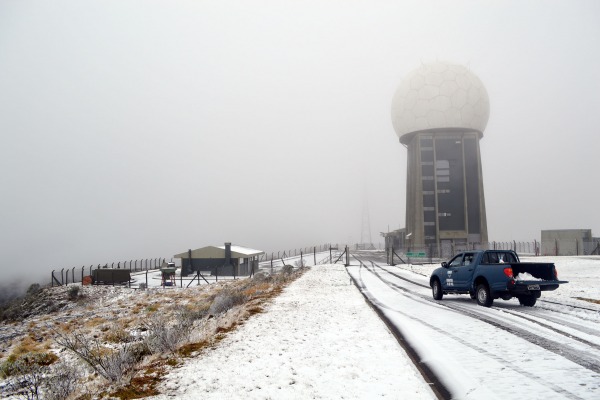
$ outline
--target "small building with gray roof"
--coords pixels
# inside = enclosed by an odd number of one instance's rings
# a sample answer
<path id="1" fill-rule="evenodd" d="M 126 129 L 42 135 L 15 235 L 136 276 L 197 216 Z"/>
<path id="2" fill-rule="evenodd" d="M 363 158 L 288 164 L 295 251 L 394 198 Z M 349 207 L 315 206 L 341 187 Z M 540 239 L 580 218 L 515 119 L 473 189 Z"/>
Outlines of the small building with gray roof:
<path id="1" fill-rule="evenodd" d="M 208 246 L 204 247 L 174 255 L 174 258 L 181 258 L 182 275 L 185 276 L 198 272 L 220 276 L 249 276 L 254 274 L 258 269 L 259 256 L 265 253 L 263 251 L 235 245 L 226 242 L 224 246 Z"/>

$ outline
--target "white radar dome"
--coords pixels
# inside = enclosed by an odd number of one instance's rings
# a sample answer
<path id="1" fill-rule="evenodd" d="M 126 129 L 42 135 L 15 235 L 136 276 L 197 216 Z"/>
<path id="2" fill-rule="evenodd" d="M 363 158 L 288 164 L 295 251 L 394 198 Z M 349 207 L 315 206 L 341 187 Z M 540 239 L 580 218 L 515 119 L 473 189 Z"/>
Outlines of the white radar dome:
<path id="1" fill-rule="evenodd" d="M 489 100 L 487 92 L 479 78 L 465 67 L 443 62 L 436 62 L 423 65 L 410 73 L 402 82 L 396 91 L 392 101 L 391 113 L 393 126 L 402 143 L 408 143 L 412 133 L 425 130 L 445 128 L 453 128 L 475 130 L 482 136 L 489 118 Z"/>

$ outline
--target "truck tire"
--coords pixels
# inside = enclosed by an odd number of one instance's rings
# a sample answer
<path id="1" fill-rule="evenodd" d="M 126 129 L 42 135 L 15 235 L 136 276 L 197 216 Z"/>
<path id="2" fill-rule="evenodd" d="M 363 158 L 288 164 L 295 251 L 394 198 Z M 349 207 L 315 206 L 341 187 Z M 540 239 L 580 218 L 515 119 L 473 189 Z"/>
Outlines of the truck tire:
<path id="1" fill-rule="evenodd" d="M 533 307 L 535 304 L 537 299 L 534 295 L 530 295 L 528 296 L 521 296 L 518 298 L 519 302 L 522 306 Z"/>
<path id="2" fill-rule="evenodd" d="M 477 303 L 482 306 L 487 307 L 491 307 L 492 303 L 493 303 L 493 299 L 490 294 L 489 288 L 488 288 L 487 284 L 479 284 L 476 289 L 476 293 Z"/>
<path id="3" fill-rule="evenodd" d="M 440 282 L 438 279 L 434 279 L 432 283 L 432 294 L 434 299 L 437 300 L 441 300 L 443 296 L 443 293 Z"/>

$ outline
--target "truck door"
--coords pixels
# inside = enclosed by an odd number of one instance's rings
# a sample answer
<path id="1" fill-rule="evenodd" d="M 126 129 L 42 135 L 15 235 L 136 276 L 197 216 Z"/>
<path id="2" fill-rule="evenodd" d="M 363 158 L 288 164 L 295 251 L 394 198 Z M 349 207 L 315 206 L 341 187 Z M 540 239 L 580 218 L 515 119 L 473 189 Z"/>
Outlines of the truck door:
<path id="1" fill-rule="evenodd" d="M 456 276 L 458 269 L 461 265 L 463 261 L 463 254 L 461 253 L 453 258 L 448 264 L 446 274 L 446 278 L 442 284 L 443 287 L 450 290 L 456 289 Z"/>
<path id="2" fill-rule="evenodd" d="M 453 277 L 454 281 L 455 289 L 460 290 L 469 290 L 472 277 L 474 272 L 475 262 L 475 254 L 471 252 L 465 252 L 462 261 L 453 273 Z"/>

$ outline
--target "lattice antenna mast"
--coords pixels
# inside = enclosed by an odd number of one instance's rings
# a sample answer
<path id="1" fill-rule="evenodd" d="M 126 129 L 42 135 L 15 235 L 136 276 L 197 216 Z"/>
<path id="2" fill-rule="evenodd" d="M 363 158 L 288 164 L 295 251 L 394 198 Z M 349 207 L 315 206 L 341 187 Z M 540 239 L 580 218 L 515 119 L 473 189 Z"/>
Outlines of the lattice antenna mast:
<path id="1" fill-rule="evenodd" d="M 363 201 L 363 205 L 361 235 L 361 245 L 367 245 L 372 246 L 371 228 L 370 223 L 369 210 L 367 194 L 365 189 L 365 195 Z"/>

